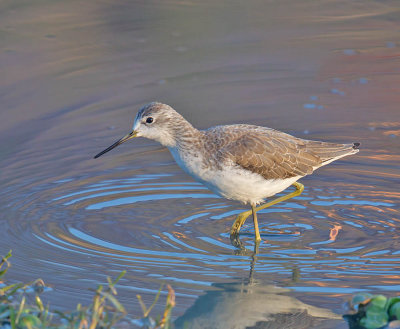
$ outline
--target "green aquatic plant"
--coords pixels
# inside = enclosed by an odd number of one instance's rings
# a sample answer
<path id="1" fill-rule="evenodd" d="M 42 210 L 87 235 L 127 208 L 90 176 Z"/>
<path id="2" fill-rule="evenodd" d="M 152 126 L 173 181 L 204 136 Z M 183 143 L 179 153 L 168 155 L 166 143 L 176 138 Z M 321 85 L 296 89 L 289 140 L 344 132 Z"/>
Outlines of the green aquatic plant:
<path id="1" fill-rule="evenodd" d="M 162 317 L 155 320 L 149 316 L 150 312 L 157 302 L 161 292 L 162 286 L 160 288 L 154 300 L 152 305 L 148 308 L 147 308 L 142 299 L 140 295 L 137 295 L 137 299 L 138 299 L 142 309 L 143 315 L 141 319 L 133 321 L 133 323 L 140 327 L 147 329 L 171 329 L 171 316 L 172 310 L 175 305 L 175 293 L 171 286 L 167 284 L 168 293 L 166 301 L 166 305 Z"/>
<path id="2" fill-rule="evenodd" d="M 1 258 L 0 265 L 0 329 L 109 329 L 121 327 L 125 324 L 138 326 L 148 329 L 169 329 L 171 325 L 171 313 L 172 309 L 175 305 L 175 297 L 174 290 L 167 284 L 168 292 L 166 305 L 162 316 L 155 320 L 150 317 L 150 311 L 156 304 L 161 293 L 162 286 L 150 308 L 146 308 L 140 296 L 137 296 L 143 311 L 143 319 L 135 320 L 130 319 L 124 307 L 117 299 L 117 292 L 115 287 L 119 280 L 125 275 L 126 271 L 121 272 L 118 277 L 114 280 L 108 277 L 106 286 L 100 285 L 94 291 L 94 296 L 91 304 L 84 306 L 78 304 L 75 310 L 66 312 L 55 311 L 51 311 L 48 305 L 45 307 L 40 295 L 46 288 L 43 280 L 39 279 L 27 284 L 17 283 L 7 285 L 3 279 L 10 267 L 9 259 L 11 256 L 11 250 L 7 255 Z M 34 294 L 32 302 L 31 295 Z"/>
<path id="3" fill-rule="evenodd" d="M 375 329 L 396 328 L 400 328 L 400 297 L 394 297 L 388 298 L 383 295 L 373 295 L 369 293 L 361 293 L 354 295 L 350 303 L 351 307 L 357 312 L 354 314 L 350 314 L 343 316 L 348 322 L 351 329 Z"/>

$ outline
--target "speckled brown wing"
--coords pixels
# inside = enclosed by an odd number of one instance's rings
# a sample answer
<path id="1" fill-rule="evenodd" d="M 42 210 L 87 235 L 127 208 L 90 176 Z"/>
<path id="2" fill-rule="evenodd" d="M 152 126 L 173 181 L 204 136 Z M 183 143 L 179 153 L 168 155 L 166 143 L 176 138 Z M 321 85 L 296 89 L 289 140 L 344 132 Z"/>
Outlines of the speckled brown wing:
<path id="1" fill-rule="evenodd" d="M 220 160 L 230 160 L 242 168 L 261 175 L 266 179 L 284 179 L 299 176 L 304 176 L 312 173 L 314 169 L 322 165 L 322 159 L 307 148 L 307 141 L 299 139 L 281 132 L 267 128 L 263 129 L 260 127 L 257 129 L 249 129 L 236 139 L 223 147 L 218 152 Z"/>

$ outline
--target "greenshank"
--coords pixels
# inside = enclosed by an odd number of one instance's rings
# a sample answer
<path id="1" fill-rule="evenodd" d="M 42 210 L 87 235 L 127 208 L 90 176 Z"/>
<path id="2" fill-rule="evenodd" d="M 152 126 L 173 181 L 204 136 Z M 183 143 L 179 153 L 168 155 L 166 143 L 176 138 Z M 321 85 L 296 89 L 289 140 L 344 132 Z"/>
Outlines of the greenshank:
<path id="1" fill-rule="evenodd" d="M 247 218 L 252 214 L 256 241 L 261 241 L 257 218 L 257 212 L 278 203 L 289 199 L 301 194 L 304 188 L 303 184 L 296 182 L 301 178 L 312 173 L 316 169 L 345 156 L 357 153 L 360 143 L 341 144 L 302 139 L 270 128 L 246 124 L 224 125 L 213 127 L 206 130 L 199 130 L 194 127 L 169 105 L 153 102 L 142 107 L 138 112 L 135 118 L 132 131 L 98 154 L 93 158 L 97 158 L 121 144 L 135 137 L 144 137 L 157 141 L 168 148 L 178 165 L 196 180 L 200 182 L 215 193 L 225 198 L 242 202 L 251 206 L 251 210 L 240 213 L 233 224 L 230 232 L 231 237 L 238 236 L 241 227 Z M 295 186 L 295 191 L 264 204 L 264 200 L 286 189 L 291 185 Z"/>

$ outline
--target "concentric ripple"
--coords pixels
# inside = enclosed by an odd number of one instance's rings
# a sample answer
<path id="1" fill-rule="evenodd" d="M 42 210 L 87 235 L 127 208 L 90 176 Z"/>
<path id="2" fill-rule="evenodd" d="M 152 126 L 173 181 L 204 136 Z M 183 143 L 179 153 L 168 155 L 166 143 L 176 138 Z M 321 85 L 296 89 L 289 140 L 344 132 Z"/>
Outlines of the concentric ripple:
<path id="1" fill-rule="evenodd" d="M 398 193 L 379 191 L 373 186 L 369 188 L 355 182 L 337 181 L 333 184 L 322 175 L 304 179 L 306 190 L 301 196 L 259 212 L 259 219 L 263 242 L 254 262 L 253 226 L 251 219 L 243 226 L 240 237 L 242 248 L 232 245 L 229 238 L 229 229 L 236 215 L 245 208 L 211 193 L 204 186 L 168 169 L 166 174 L 145 174 L 121 171 L 111 174 L 78 179 L 70 178 L 37 185 L 22 186 L 15 193 L 25 193 L 24 204 L 12 203 L 12 192 L 5 196 L 10 207 L 9 216 L 18 216 L 17 220 L 5 219 L 11 236 L 25 236 L 21 243 L 36 256 L 35 262 L 44 264 L 51 275 L 63 273 L 59 279 L 68 280 L 90 274 L 92 280 L 106 273 L 111 275 L 123 269 L 128 269 L 130 285 L 134 279 L 135 285 L 124 289 L 145 293 L 157 291 L 153 281 L 172 281 L 179 297 L 192 299 L 217 282 L 225 282 L 240 277 L 245 278 L 250 274 L 277 281 L 290 277 L 295 267 L 303 277 L 302 284 L 293 286 L 295 290 L 306 292 L 311 291 L 326 293 L 341 291 L 345 293 L 376 287 L 371 278 L 377 276 L 386 279 L 387 285 L 380 285 L 380 289 L 389 289 L 397 276 L 400 253 L 397 245 L 400 223 L 397 205 L 400 197 Z M 357 280 L 357 285 L 343 283 L 344 277 L 346 281 Z M 37 267 L 33 270 L 43 274 Z M 315 281 L 321 282 L 317 287 Z"/>

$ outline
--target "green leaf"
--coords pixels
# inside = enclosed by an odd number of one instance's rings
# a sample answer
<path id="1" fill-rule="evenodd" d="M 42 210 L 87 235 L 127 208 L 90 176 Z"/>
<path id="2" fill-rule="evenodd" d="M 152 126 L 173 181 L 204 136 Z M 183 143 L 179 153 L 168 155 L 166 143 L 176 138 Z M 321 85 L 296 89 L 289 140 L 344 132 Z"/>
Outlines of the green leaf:
<path id="1" fill-rule="evenodd" d="M 384 326 L 387 322 L 387 320 L 375 318 L 374 318 L 365 317 L 360 320 L 360 324 L 367 329 L 376 329 Z"/>
<path id="2" fill-rule="evenodd" d="M 382 326 L 378 323 L 365 317 L 360 320 L 360 323 L 363 328 L 370 329 L 376 329 Z"/>
<path id="3" fill-rule="evenodd" d="M 124 307 L 120 303 L 113 295 L 107 292 L 103 292 L 102 295 L 106 297 L 115 307 L 118 311 L 122 313 L 126 313 L 126 311 Z"/>
<path id="4" fill-rule="evenodd" d="M 145 315 L 147 311 L 147 308 L 142 299 L 141 295 L 136 295 L 137 298 L 142 309 L 142 311 L 144 315 L 144 317 L 146 317 Z"/>
<path id="5" fill-rule="evenodd" d="M 60 311 L 56 310 L 53 312 L 58 315 L 60 318 L 65 320 L 69 322 L 73 321 L 72 320 L 72 316 L 68 316 L 68 315 Z"/>
<path id="6" fill-rule="evenodd" d="M 115 282 L 111 282 L 111 279 L 108 278 L 108 282 L 110 287 L 114 287 L 117 282 L 126 274 L 126 270 L 125 270 L 123 271 L 122 271 L 114 281 Z"/>
<path id="7" fill-rule="evenodd" d="M 163 286 L 164 285 L 161 285 L 155 298 L 152 304 L 146 311 L 145 313 L 144 311 L 144 317 L 147 317 L 150 313 L 153 307 L 154 307 L 158 300 L 162 290 Z"/>
<path id="8" fill-rule="evenodd" d="M 117 292 L 112 281 L 110 277 L 107 277 L 108 287 L 114 295 L 117 295 Z"/>
<path id="9" fill-rule="evenodd" d="M 371 300 L 369 304 L 370 306 L 368 307 L 373 307 L 378 308 L 384 310 L 387 302 L 387 298 L 383 295 L 374 295 Z"/>
<path id="10" fill-rule="evenodd" d="M 7 271 L 10 266 L 10 265 L 7 260 L 11 257 L 11 249 L 6 256 L 2 257 L 2 258 L 0 262 L 0 270 L 5 263 L 7 265 L 7 269 L 6 267 L 5 269 L 0 271 L 0 277 L 2 277 Z"/>
<path id="11" fill-rule="evenodd" d="M 9 251 L 5 257 L 3 258 L 7 260 L 8 259 L 12 256 L 12 250 L 9 250 Z"/>
<path id="12" fill-rule="evenodd" d="M 19 321 L 19 317 L 20 319 L 21 314 L 23 311 L 25 303 L 25 299 L 26 301 L 25 297 L 23 297 L 19 306 L 19 308 L 18 312 L 16 316 L 15 322 L 18 323 Z"/>
<path id="13" fill-rule="evenodd" d="M 389 311 L 389 315 L 392 317 L 396 317 L 396 319 L 400 320 L 400 302 L 398 302 L 394 303 L 390 308 Z"/>
<path id="14" fill-rule="evenodd" d="M 35 298 L 36 304 L 41 312 L 43 312 L 44 308 L 43 304 L 39 296 L 36 295 Z"/>
<path id="15" fill-rule="evenodd" d="M 386 307 L 385 307 L 388 312 L 392 306 L 393 305 L 399 302 L 400 302 L 400 297 L 393 297 L 389 298 L 387 302 Z"/>
<path id="16" fill-rule="evenodd" d="M 0 320 L 3 320 L 8 319 L 10 316 L 10 311 L 8 307 L 4 307 L 6 308 L 2 308 L 0 312 Z M 2 321 L 0 321 L 1 324 Z"/>
<path id="17" fill-rule="evenodd" d="M 8 293 L 11 295 L 13 295 L 16 291 L 22 287 L 22 284 L 20 283 L 14 283 L 16 284 L 12 284 L 1 289 L 0 288 L 0 292 L 4 292 L 5 293 L 10 290 L 12 291 Z"/>
<path id="18" fill-rule="evenodd" d="M 12 329 L 16 329 L 15 314 L 15 310 L 11 307 L 9 308 L 10 312 L 10 322 Z"/>
<path id="19" fill-rule="evenodd" d="M 389 317 L 387 313 L 385 311 L 375 308 L 371 308 L 366 311 L 366 317 L 370 319 L 375 319 L 379 320 L 381 319 L 385 319 L 385 321 L 387 321 Z"/>
<path id="20" fill-rule="evenodd" d="M 31 314 L 27 314 L 22 317 L 21 318 L 18 325 L 18 328 L 28 328 L 26 329 L 40 328 L 42 324 L 41 320 L 37 317 Z"/>
<path id="21" fill-rule="evenodd" d="M 360 320 L 360 324 L 362 325 L 367 329 L 374 329 L 379 328 L 387 324 L 389 318 L 387 313 L 383 310 L 382 310 L 377 307 L 371 307 L 373 308 L 369 308 L 366 312 L 366 316 Z"/>

